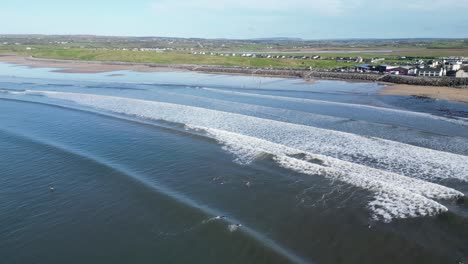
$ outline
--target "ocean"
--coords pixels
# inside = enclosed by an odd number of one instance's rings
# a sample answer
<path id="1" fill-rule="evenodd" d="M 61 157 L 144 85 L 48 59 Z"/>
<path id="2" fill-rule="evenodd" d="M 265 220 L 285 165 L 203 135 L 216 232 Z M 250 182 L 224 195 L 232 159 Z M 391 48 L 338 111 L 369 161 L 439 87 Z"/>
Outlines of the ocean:
<path id="1" fill-rule="evenodd" d="M 301 80 L 250 76 L 205 74 L 190 72 L 161 72 L 147 73 L 126 71 L 94 74 L 60 73 L 53 69 L 35 68 L 0 63 L 0 263 L 325 263 L 468 263 L 468 125 L 468 104 L 427 98 L 378 95 L 381 84 L 321 80 L 314 83 L 305 83 Z"/>

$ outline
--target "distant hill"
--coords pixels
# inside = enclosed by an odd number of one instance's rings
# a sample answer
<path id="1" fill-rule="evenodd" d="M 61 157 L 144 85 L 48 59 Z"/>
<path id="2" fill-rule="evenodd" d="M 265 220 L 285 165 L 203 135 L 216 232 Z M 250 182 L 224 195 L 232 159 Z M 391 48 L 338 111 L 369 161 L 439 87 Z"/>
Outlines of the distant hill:
<path id="1" fill-rule="evenodd" d="M 248 40 L 259 41 L 303 41 L 303 39 L 301 38 L 296 38 L 280 37 L 275 37 L 271 38 L 258 38 L 250 39 Z"/>

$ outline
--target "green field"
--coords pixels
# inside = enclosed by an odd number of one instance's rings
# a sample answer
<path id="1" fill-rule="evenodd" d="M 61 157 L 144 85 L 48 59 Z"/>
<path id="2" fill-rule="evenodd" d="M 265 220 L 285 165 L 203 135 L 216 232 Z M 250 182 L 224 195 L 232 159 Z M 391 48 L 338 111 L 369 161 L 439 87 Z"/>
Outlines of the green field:
<path id="1" fill-rule="evenodd" d="M 351 66 L 356 63 L 337 62 L 334 60 L 303 60 L 281 59 L 253 58 L 234 56 L 225 57 L 223 56 L 199 55 L 195 55 L 187 53 L 167 52 L 162 53 L 146 51 L 97 50 L 77 49 L 46 49 L 42 50 L 22 51 L 17 53 L 24 55 L 30 55 L 39 58 L 68 59 L 73 60 L 96 61 L 115 61 L 145 63 L 168 64 L 185 64 L 206 65 L 229 66 L 256 67 L 268 67 L 279 68 L 283 67 L 292 68 L 303 68 L 308 67 L 324 69 L 329 68 L 329 69 L 344 66 Z"/>
<path id="2" fill-rule="evenodd" d="M 173 39 L 154 39 L 101 37 L 83 37 L 51 36 L 36 38 L 29 36 L 0 38 L 0 54 L 9 54 L 13 53 L 40 58 L 49 58 L 94 61 L 115 61 L 166 64 L 181 64 L 277 68 L 302 68 L 329 69 L 340 67 L 352 66 L 358 63 L 337 62 L 337 58 L 343 57 L 386 58 L 381 63 L 401 65 L 412 61 L 408 59 L 399 59 L 403 56 L 427 60 L 450 56 L 463 56 L 468 57 L 468 40 L 440 40 L 418 41 L 414 40 L 400 41 L 386 41 L 336 42 L 320 41 L 288 42 L 264 42 L 233 40 Z M 233 52 L 237 53 L 246 52 L 252 53 L 259 52 L 277 52 L 273 55 L 300 56 L 307 56 L 320 55 L 323 59 L 317 60 L 254 58 L 235 56 L 192 55 L 192 51 L 219 52 Z M 156 47 L 170 50 L 162 53 L 151 51 L 131 51 L 131 49 L 146 48 L 154 48 Z M 385 51 L 392 50 L 392 52 L 370 52 L 369 50 Z M 353 53 L 346 53 L 346 51 L 353 51 Z M 300 53 L 287 53 L 292 51 Z"/>

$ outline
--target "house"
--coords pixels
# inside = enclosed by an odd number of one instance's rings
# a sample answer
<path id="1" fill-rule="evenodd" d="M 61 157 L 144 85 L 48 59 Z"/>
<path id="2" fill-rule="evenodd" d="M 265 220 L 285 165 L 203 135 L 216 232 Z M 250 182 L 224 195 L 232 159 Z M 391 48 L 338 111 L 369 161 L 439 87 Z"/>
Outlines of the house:
<path id="1" fill-rule="evenodd" d="M 358 66 L 355 68 L 359 71 L 361 71 L 365 72 L 370 71 L 372 70 L 372 66 L 369 64 L 362 64 Z"/>
<path id="2" fill-rule="evenodd" d="M 370 63 L 377 63 L 385 60 L 385 58 L 371 58 L 370 61 Z"/>
<path id="3" fill-rule="evenodd" d="M 418 68 L 412 68 L 408 69 L 408 75 L 416 76 L 418 72 Z"/>
<path id="4" fill-rule="evenodd" d="M 396 68 L 398 67 L 386 65 L 384 64 L 385 65 L 380 65 L 375 67 L 376 70 L 383 73 L 384 72 L 386 72 L 392 69 Z"/>
<path id="5" fill-rule="evenodd" d="M 418 72 L 418 76 L 437 77 L 445 76 L 446 74 L 446 70 L 442 68 L 420 68 Z"/>
<path id="6" fill-rule="evenodd" d="M 460 61 L 456 61 L 450 60 L 452 61 L 446 61 L 445 63 L 445 67 L 447 70 L 456 71 L 460 70 L 462 66 L 462 62 Z"/>
<path id="7" fill-rule="evenodd" d="M 401 67 L 397 67 L 395 68 L 391 68 L 386 70 L 385 72 L 387 73 L 399 75 L 408 75 L 409 73 L 409 69 Z"/>
<path id="8" fill-rule="evenodd" d="M 430 67 L 435 68 L 439 66 L 439 61 L 435 60 L 431 60 L 433 61 L 429 61 L 428 64 Z"/>
<path id="9" fill-rule="evenodd" d="M 456 72 L 455 75 L 456 78 L 468 78 L 468 68 L 463 68 L 465 69 L 461 69 Z"/>
<path id="10" fill-rule="evenodd" d="M 449 77 L 456 77 L 456 75 L 457 71 L 448 70 L 446 73 L 446 76 Z"/>

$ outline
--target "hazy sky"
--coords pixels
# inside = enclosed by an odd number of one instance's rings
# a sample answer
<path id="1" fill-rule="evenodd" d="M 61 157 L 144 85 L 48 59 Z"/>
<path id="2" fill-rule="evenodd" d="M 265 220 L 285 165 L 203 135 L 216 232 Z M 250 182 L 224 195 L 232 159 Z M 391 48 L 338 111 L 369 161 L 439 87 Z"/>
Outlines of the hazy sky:
<path id="1" fill-rule="evenodd" d="M 116 0 L 112 1 L 88 0 L 5 0 L 0 6 L 0 34 L 30 33 L 45 34 L 88 34 L 138 36 L 157 36 L 223 38 L 299 37 L 307 39 L 352 38 L 459 37 L 468 37 L 468 0 L 394 0 L 388 1 L 366 0 L 183 0 Z"/>

